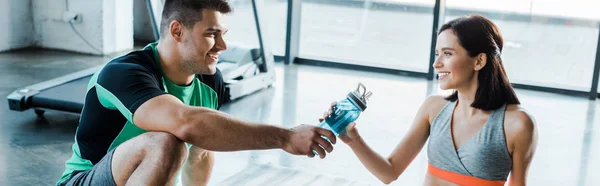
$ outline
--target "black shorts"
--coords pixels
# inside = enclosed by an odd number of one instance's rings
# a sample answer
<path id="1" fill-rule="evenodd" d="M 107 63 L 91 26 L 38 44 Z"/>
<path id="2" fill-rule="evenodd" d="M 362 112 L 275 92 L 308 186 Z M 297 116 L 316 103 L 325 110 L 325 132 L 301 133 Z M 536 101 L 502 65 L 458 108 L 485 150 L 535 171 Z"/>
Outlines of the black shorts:
<path id="1" fill-rule="evenodd" d="M 70 178 L 58 185 L 61 186 L 116 186 L 112 173 L 111 167 L 112 157 L 114 152 L 114 148 L 113 150 L 106 154 L 92 169 L 88 170 L 84 170 L 74 171 Z"/>

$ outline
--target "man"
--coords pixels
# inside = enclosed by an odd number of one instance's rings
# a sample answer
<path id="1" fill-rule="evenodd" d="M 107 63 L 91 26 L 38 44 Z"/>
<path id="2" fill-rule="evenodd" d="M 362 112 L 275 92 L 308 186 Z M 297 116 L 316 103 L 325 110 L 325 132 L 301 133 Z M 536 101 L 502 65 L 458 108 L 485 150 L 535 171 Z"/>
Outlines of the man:
<path id="1" fill-rule="evenodd" d="M 290 129 L 285 129 L 269 125 L 241 121 L 221 112 L 217 111 L 219 99 L 223 99 L 224 89 L 222 77 L 216 67 L 219 53 L 227 48 L 223 36 L 227 30 L 222 23 L 223 16 L 232 10 L 224 0 L 166 0 L 163 10 L 159 41 L 149 45 L 142 49 L 114 59 L 109 62 L 93 76 L 89 83 L 79 126 L 76 132 L 72 156 L 66 163 L 66 169 L 57 185 L 173 185 L 180 174 L 184 185 L 207 185 L 213 166 L 214 154 L 210 151 L 231 151 L 279 148 L 291 154 L 313 157 L 315 150 L 322 158 L 333 149 L 332 144 L 320 137 L 325 135 L 335 143 L 335 137 L 331 131 L 311 126 L 303 125 Z"/>

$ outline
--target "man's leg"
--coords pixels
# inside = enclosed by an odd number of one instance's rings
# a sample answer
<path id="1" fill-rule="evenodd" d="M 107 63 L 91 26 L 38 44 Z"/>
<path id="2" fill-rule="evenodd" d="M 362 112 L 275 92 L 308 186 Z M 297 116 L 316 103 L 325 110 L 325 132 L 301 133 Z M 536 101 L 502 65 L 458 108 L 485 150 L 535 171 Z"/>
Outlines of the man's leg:
<path id="1" fill-rule="evenodd" d="M 214 164 L 214 153 L 197 147 L 192 146 L 189 151 L 188 157 L 183 167 L 183 176 L 182 174 L 183 185 L 193 185 L 204 186 L 208 184 L 209 180 Z"/>
<path id="2" fill-rule="evenodd" d="M 172 134 L 161 132 L 147 132 L 129 140 L 118 146 L 115 150 L 112 161 L 112 172 L 115 182 L 118 186 L 127 185 L 174 185 L 177 174 L 187 155 L 187 149 L 186 145 Z"/>

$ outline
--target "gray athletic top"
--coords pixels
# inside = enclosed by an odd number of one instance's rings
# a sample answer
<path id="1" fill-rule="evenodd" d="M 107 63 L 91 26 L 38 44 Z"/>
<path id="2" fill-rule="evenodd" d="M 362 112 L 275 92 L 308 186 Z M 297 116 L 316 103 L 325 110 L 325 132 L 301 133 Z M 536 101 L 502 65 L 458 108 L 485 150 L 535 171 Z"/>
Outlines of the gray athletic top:
<path id="1" fill-rule="evenodd" d="M 453 111 L 457 102 L 450 100 L 438 114 L 433 121 L 430 127 L 430 138 L 428 148 L 428 158 L 431 165 L 443 170 L 454 172 L 487 180 L 499 180 L 506 181 L 509 174 L 512 168 L 512 160 L 507 147 L 504 130 L 504 117 L 505 105 L 497 109 L 492 111 L 487 121 L 477 134 L 457 150 L 455 150 L 451 132 L 451 120 Z"/>

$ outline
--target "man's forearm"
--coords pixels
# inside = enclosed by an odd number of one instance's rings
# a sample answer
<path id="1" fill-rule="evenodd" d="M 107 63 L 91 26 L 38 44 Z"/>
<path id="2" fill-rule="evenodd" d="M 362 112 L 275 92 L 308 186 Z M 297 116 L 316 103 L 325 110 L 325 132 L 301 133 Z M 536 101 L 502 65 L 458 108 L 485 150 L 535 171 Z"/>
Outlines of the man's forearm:
<path id="1" fill-rule="evenodd" d="M 224 113 L 204 108 L 191 109 L 186 115 L 187 119 L 180 129 L 184 141 L 198 147 L 213 151 L 230 151 L 245 150 L 268 149 L 281 148 L 288 139 L 290 134 L 290 130 L 279 127 L 242 121 L 234 118 Z"/>

